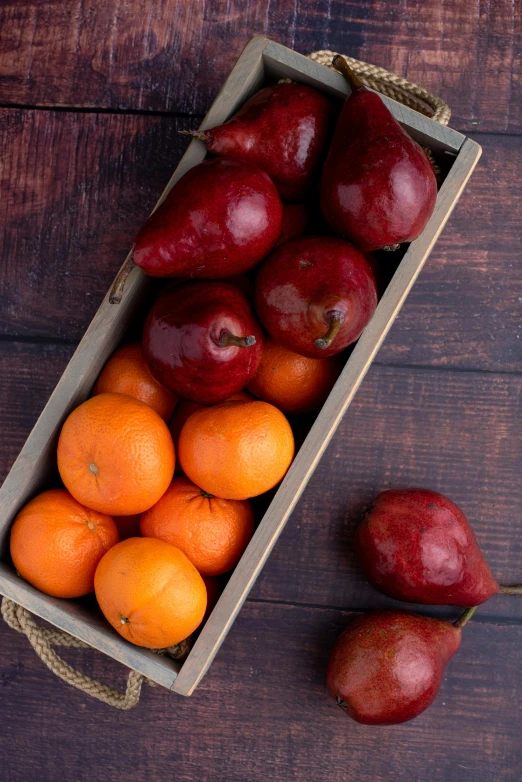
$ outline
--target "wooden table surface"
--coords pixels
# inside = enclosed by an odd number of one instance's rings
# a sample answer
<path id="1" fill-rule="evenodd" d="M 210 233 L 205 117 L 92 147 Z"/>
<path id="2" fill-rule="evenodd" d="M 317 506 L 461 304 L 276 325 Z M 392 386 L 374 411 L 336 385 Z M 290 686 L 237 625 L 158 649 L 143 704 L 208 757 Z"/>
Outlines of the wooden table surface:
<path id="1" fill-rule="evenodd" d="M 522 601 L 498 596 L 484 606 L 466 630 L 460 653 L 450 662 L 438 700 L 423 716 L 406 725 L 376 729 L 353 724 L 326 695 L 324 681 L 329 651 L 341 627 L 352 613 L 392 603 L 364 583 L 352 555 L 351 535 L 362 506 L 381 488 L 410 484 L 446 492 L 468 515 L 497 578 L 505 583 L 522 581 L 521 391 L 522 387 L 522 280 L 520 215 L 522 206 L 522 0 L 351 0 L 170 0 L 51 0 L 3 0 L 0 7 L 0 103 L 2 248 L 0 274 L 0 473 L 5 476 L 127 252 L 134 234 L 165 185 L 187 141 L 177 130 L 196 126 L 250 35 L 260 32 L 302 52 L 328 47 L 384 66 L 442 95 L 453 108 L 452 126 L 476 139 L 485 150 L 476 172 L 207 677 L 190 700 L 145 686 L 140 705 L 128 713 L 116 712 L 61 683 L 40 662 L 23 637 L 0 625 L 0 777 L 7 782 L 42 780 L 221 782 L 357 780 L 459 780 L 504 782 L 522 779 Z M 97 653 L 70 650 L 64 654 L 72 664 L 116 687 L 124 683 L 124 669 Z"/>

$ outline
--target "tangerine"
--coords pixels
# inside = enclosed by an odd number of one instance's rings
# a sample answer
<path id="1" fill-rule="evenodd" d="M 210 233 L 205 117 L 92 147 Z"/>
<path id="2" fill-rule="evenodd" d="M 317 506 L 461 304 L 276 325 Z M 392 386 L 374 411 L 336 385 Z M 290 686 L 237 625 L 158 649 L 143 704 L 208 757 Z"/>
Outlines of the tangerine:
<path id="1" fill-rule="evenodd" d="M 241 557 L 252 536 L 254 523 L 254 516 L 249 500 L 232 500 L 215 497 L 202 490 L 185 477 L 175 478 L 160 500 L 141 516 L 141 531 L 143 536 L 156 538 L 176 546 L 183 551 L 201 574 L 207 576 L 218 576 L 233 569 Z"/>
<path id="2" fill-rule="evenodd" d="M 174 394 L 155 379 L 149 369 L 144 356 L 141 341 L 122 346 L 114 352 L 105 365 L 100 374 L 92 392 L 92 396 L 106 392 L 113 392 L 127 394 L 147 404 L 166 421 L 168 421 L 178 400 Z"/>
<path id="3" fill-rule="evenodd" d="M 101 560 L 95 573 L 95 594 L 101 609 L 106 618 L 122 637 L 134 644 L 150 648 L 165 648 L 183 641 L 198 627 L 204 617 L 207 601 L 206 588 L 201 576 L 182 551 L 168 543 L 152 538 L 131 538 L 116 544 Z"/>
<path id="4" fill-rule="evenodd" d="M 184 425 L 179 438 L 179 457 L 182 469 L 190 480 L 209 494 L 226 499 L 243 500 L 264 493 L 280 482 L 288 470 L 294 455 L 294 439 L 290 425 L 283 413 L 271 404 L 261 401 L 235 401 L 222 403 L 193 413 Z"/>
<path id="5" fill-rule="evenodd" d="M 11 530 L 10 549 L 14 566 L 24 579 L 41 591 L 53 596 L 63 598 L 74 598 L 90 593 L 94 588 L 94 576 L 97 565 L 105 553 L 120 540 L 116 525 L 111 517 L 84 507 L 62 488 L 44 492 L 33 499 L 18 513 Z"/>
<path id="6" fill-rule="evenodd" d="M 272 339 L 266 339 L 260 364 L 256 374 L 249 384 L 248 389 L 252 394 L 274 405 L 284 412 L 295 414 L 309 412 L 322 405 L 336 382 L 342 368 L 342 363 L 337 355 L 323 359 L 310 358 L 298 354 L 284 347 Z"/>
<path id="7" fill-rule="evenodd" d="M 64 484 L 77 501 L 100 512 L 120 516 L 140 513 L 154 505 L 170 485 L 174 473 L 175 457 L 173 442 L 166 424 L 154 410 L 144 403 L 128 395 L 113 393 L 102 393 L 89 399 L 73 411 L 65 421 L 59 439 L 57 452 L 59 472 Z"/>

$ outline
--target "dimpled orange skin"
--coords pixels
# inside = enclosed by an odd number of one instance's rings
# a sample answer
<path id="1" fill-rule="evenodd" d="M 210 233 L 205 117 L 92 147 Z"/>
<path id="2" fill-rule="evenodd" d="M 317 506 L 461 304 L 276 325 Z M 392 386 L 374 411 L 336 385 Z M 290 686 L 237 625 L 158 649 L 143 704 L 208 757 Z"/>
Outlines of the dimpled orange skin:
<path id="1" fill-rule="evenodd" d="M 169 486 L 174 473 L 175 461 L 174 445 L 168 428 L 162 419 L 146 404 L 127 395 L 112 393 L 103 393 L 88 400 L 75 409 L 65 421 L 59 439 L 57 452 L 59 472 L 65 486 L 79 502 L 100 512 L 118 516 L 138 514 L 154 505 Z"/>
<path id="2" fill-rule="evenodd" d="M 257 373 L 249 384 L 248 389 L 252 394 L 274 405 L 284 412 L 297 414 L 312 411 L 323 404 L 336 381 L 342 368 L 342 362 L 338 356 L 321 359 L 308 358 L 291 351 L 271 339 L 266 341 Z"/>
<path id="3" fill-rule="evenodd" d="M 250 503 L 246 500 L 228 500 L 208 495 L 186 478 L 176 478 L 160 500 L 141 517 L 141 531 L 143 536 L 157 538 L 180 548 L 203 576 L 221 575 L 233 569 L 241 557 L 253 534 L 254 516 Z"/>
<path id="4" fill-rule="evenodd" d="M 283 413 L 272 405 L 261 401 L 242 402 L 237 401 L 223 403 L 199 411 L 190 416 L 182 429 L 179 440 L 179 457 L 182 468 L 188 478 L 205 491 L 215 496 L 227 499 L 243 500 L 264 493 L 279 483 L 287 472 L 294 455 L 294 440 L 291 428 Z"/>
<path id="5" fill-rule="evenodd" d="M 92 395 L 108 392 L 122 393 L 132 396 L 150 406 L 163 420 L 168 421 L 178 400 L 176 396 L 163 386 L 152 376 L 144 357 L 141 342 L 137 342 L 122 346 L 113 353 L 102 370 L 94 387 Z"/>
<path id="6" fill-rule="evenodd" d="M 10 545 L 12 559 L 15 567 L 22 577 L 42 592 L 59 598 L 73 598 L 88 594 L 94 590 L 94 576 L 97 565 L 105 553 L 119 541 L 118 530 L 112 518 L 82 506 L 65 490 L 57 489 L 44 492 L 33 499 L 19 512 L 12 527 Z"/>
<path id="7" fill-rule="evenodd" d="M 130 538 L 114 546 L 101 560 L 95 573 L 95 591 L 97 600 L 105 617 L 121 636 L 131 643 L 148 648 L 166 648 L 186 639 L 201 623 L 205 614 L 207 599 L 206 587 L 200 574 L 184 554 L 177 548 L 165 542 L 151 538 Z"/>

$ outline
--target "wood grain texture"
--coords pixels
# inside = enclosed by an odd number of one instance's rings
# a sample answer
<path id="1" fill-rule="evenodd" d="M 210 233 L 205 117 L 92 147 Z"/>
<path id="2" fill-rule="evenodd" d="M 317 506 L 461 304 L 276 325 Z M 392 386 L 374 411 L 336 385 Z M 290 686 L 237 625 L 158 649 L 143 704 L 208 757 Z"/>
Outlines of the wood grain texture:
<path id="1" fill-rule="evenodd" d="M 441 691 L 433 706 L 415 721 L 396 727 L 374 728 L 351 723 L 326 694 L 324 682 L 328 656 L 336 637 L 351 616 L 345 612 L 247 602 L 222 650 L 198 691 L 189 701 L 162 690 L 145 687 L 139 707 L 128 713 L 118 713 L 65 686 L 43 667 L 25 640 L 4 626 L 0 626 L 0 668 L 2 729 L 0 733 L 0 752 L 5 782 L 23 782 L 36 777 L 43 782 L 65 779 L 104 782 L 124 778 L 132 782 L 173 777 L 182 782 L 304 782 L 367 780 L 373 782 L 424 780 L 438 782 L 517 782 L 520 745 L 518 680 L 521 661 L 522 627 L 494 625 L 478 618 L 466 628 L 461 649 L 448 666 Z M 101 655 L 69 650 L 66 659 L 113 686 L 121 686 L 122 669 Z"/>
<path id="2" fill-rule="evenodd" d="M 51 339 L 79 340 L 123 260 L 137 228 L 153 206 L 187 143 L 177 130 L 195 125 L 195 120 L 134 116 L 73 114 L 58 112 L 4 111 L 0 113 L 0 141 L 10 150 L 0 183 L 4 196 L 0 208 L 4 214 L 0 251 L 6 262 L 1 266 L 0 279 L 4 298 L 0 316 L 0 334 L 17 336 L 37 335 Z M 517 137 L 479 136 L 485 151 L 470 183 L 404 307 L 380 353 L 380 360 L 387 362 L 522 371 L 520 234 L 518 215 L 522 206 L 522 149 Z"/>
<path id="3" fill-rule="evenodd" d="M 460 130 L 474 129 L 515 132 L 522 130 L 522 83 L 520 79 L 522 27 L 522 0 L 497 0 L 493 3 L 431 2 L 422 4 L 416 0 L 332 0 L 318 5 L 314 0 L 264 0 L 248 4 L 218 0 L 181 0 L 175 3 L 117 0 L 109 5 L 94 0 L 34 3 L 29 0 L 6 0 L 2 6 L 0 20 L 3 42 L 0 58 L 0 85 L 3 103 L 102 107 L 204 113 L 247 40 L 255 33 L 265 35 L 306 54 L 313 49 L 334 49 L 390 69 L 442 95 L 453 108 L 452 125 Z"/>

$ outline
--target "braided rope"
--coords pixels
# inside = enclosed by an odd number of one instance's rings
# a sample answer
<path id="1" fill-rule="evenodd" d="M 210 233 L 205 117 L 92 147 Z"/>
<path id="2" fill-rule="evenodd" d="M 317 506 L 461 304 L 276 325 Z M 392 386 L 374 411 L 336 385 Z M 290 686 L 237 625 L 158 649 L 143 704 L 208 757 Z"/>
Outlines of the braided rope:
<path id="1" fill-rule="evenodd" d="M 365 85 L 427 116 L 443 125 L 447 125 L 451 116 L 451 111 L 448 105 L 443 99 L 420 86 L 398 75 L 388 71 L 383 68 L 342 54 L 348 64 L 361 79 Z M 314 61 L 333 69 L 332 62 L 337 53 L 330 50 L 319 50 L 311 53 L 307 56 Z"/>
<path id="2" fill-rule="evenodd" d="M 51 645 L 87 649 L 92 648 L 87 644 L 60 630 L 42 627 L 36 624 L 30 612 L 4 596 L 1 607 L 2 617 L 9 627 L 26 636 L 29 642 L 38 656 L 50 670 L 62 680 L 85 693 L 113 707 L 123 710 L 128 710 L 136 706 L 139 701 L 142 686 L 144 681 L 148 681 L 144 676 L 134 671 L 129 671 L 125 692 L 121 692 L 85 675 L 73 668 L 57 655 Z"/>
<path id="3" fill-rule="evenodd" d="M 144 680 L 153 687 L 153 682 L 132 669 L 128 675 L 125 692 L 118 691 L 74 669 L 57 655 L 52 646 L 88 649 L 92 647 L 61 630 L 43 627 L 36 624 L 30 612 L 4 596 L 1 606 L 2 617 L 9 627 L 26 636 L 36 653 L 48 668 L 65 682 L 101 701 L 118 709 L 129 710 L 138 704 Z M 366 86 L 407 106 L 444 125 L 448 124 L 451 114 L 450 108 L 440 97 L 409 81 L 380 67 L 343 55 L 349 65 Z M 191 644 L 188 640 L 166 650 L 155 650 L 161 654 L 168 653 L 173 659 L 183 660 L 190 650 Z M 307 55 L 314 61 L 333 69 L 332 60 L 337 53 L 329 50 L 319 50 Z M 426 150 L 437 175 L 439 171 L 430 150 Z"/>

